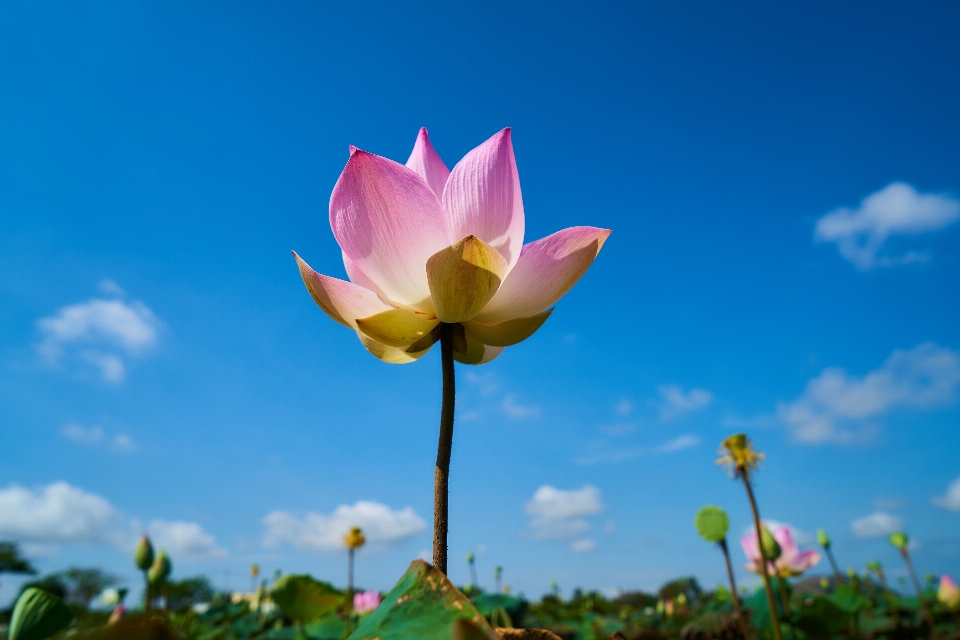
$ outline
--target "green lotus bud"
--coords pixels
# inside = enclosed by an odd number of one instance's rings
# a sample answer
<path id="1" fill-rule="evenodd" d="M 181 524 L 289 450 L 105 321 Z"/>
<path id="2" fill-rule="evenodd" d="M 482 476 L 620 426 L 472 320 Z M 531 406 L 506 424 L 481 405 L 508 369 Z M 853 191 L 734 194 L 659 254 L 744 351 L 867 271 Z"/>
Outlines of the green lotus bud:
<path id="1" fill-rule="evenodd" d="M 769 561 L 775 561 L 781 556 L 782 550 L 779 544 L 766 526 L 761 526 L 761 536 L 760 545 L 765 559 Z"/>
<path id="2" fill-rule="evenodd" d="M 147 535 L 143 535 L 140 540 L 135 550 L 134 557 L 135 563 L 138 568 L 144 571 L 148 570 L 154 562 L 154 551 L 151 543 Z"/>
<path id="3" fill-rule="evenodd" d="M 687 604 L 687 599 L 685 594 L 681 593 L 676 597 L 676 602 L 678 606 L 683 606 Z"/>
<path id="4" fill-rule="evenodd" d="M 830 548 L 831 542 L 828 536 L 824 530 L 821 528 L 817 530 L 817 539 L 819 544 L 822 548 L 826 549 Z"/>
<path id="5" fill-rule="evenodd" d="M 719 542 L 725 538 L 729 528 L 729 523 L 728 516 L 722 508 L 710 505 L 704 507 L 698 511 L 695 517 L 695 525 L 700 535 L 709 542 Z"/>
<path id="6" fill-rule="evenodd" d="M 466 560 L 469 564 L 473 564 L 475 561 L 475 555 L 473 551 L 468 551 L 466 555 Z"/>
<path id="7" fill-rule="evenodd" d="M 159 586 L 165 583 L 172 570 L 172 566 L 168 556 L 164 550 L 160 549 L 153 564 L 148 573 L 148 581 L 153 586 Z"/>
<path id="8" fill-rule="evenodd" d="M 828 590 L 830 586 L 830 581 L 825 577 L 821 577 L 819 583 L 820 587 L 823 591 L 827 591 Z"/>
<path id="9" fill-rule="evenodd" d="M 857 577 L 857 573 L 854 567 L 848 567 L 846 571 L 846 572 L 848 576 L 851 580 L 855 580 Z"/>
<path id="10" fill-rule="evenodd" d="M 908 543 L 908 539 L 907 535 L 903 532 L 896 532 L 891 534 L 888 541 L 902 552 L 906 549 Z"/>

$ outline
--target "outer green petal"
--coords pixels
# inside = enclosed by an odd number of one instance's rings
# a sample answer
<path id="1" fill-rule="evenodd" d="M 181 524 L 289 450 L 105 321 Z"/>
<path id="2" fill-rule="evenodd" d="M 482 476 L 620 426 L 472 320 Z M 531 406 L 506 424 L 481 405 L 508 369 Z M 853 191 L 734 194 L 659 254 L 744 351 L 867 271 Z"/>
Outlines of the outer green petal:
<path id="1" fill-rule="evenodd" d="M 368 336 L 379 342 L 389 346 L 406 348 L 430 336 L 439 323 L 438 319 L 427 319 L 420 315 L 411 311 L 399 308 L 381 312 L 365 318 L 358 318 L 356 322 L 359 329 Z"/>
<path id="2" fill-rule="evenodd" d="M 405 364 L 416 361 L 428 352 L 430 348 L 429 345 L 425 350 L 409 353 L 402 348 L 390 346 L 380 343 L 366 335 L 361 331 L 357 331 L 357 335 L 364 346 L 369 352 L 386 363 L 395 364 Z"/>
<path id="3" fill-rule="evenodd" d="M 528 317 L 518 318 L 497 324 L 487 325 L 474 321 L 470 321 L 463 323 L 467 332 L 486 345 L 504 347 L 516 344 L 531 336 L 546 320 L 552 312 L 552 308 L 548 310 Z"/>
<path id="4" fill-rule="evenodd" d="M 508 266 L 506 261 L 497 251 L 475 236 L 470 235 L 431 256 L 426 263 L 427 277 L 436 314 L 442 322 L 455 323 L 469 320 L 479 313 L 495 294 L 507 272 Z"/>

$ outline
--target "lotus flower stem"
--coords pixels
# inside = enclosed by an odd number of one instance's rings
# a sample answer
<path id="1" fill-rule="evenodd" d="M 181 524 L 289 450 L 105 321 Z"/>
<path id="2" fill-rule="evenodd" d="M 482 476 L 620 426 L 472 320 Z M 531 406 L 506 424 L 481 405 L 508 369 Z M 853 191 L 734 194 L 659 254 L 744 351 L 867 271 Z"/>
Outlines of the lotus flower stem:
<path id="1" fill-rule="evenodd" d="M 347 592 L 351 597 L 353 593 L 354 575 L 354 561 L 355 549 L 351 546 L 348 550 L 348 565 L 347 588 Z"/>
<path id="2" fill-rule="evenodd" d="M 151 608 L 151 591 L 148 576 L 147 578 L 148 570 L 144 569 L 143 571 L 144 579 L 144 611 L 149 611 Z"/>
<path id="3" fill-rule="evenodd" d="M 842 576 L 840 572 L 837 564 L 831 550 L 830 545 L 826 545 L 824 549 L 829 560 L 834 573 L 835 581 L 835 588 L 839 587 L 842 583 Z"/>
<path id="4" fill-rule="evenodd" d="M 778 576 L 778 580 L 777 580 L 785 617 L 789 618 L 791 616 L 791 612 L 789 604 L 789 596 L 786 589 L 785 580 L 783 577 Z"/>
<path id="5" fill-rule="evenodd" d="M 740 604 L 737 588 L 727 543 L 725 537 L 718 542 L 724 556 L 731 589 L 732 598 L 737 616 L 740 622 L 743 635 L 745 640 L 749 640 L 748 626 Z"/>
<path id="6" fill-rule="evenodd" d="M 756 533 L 762 562 L 760 563 L 765 586 L 767 601 L 771 617 L 774 636 L 776 640 L 782 640 L 782 637 L 770 580 L 766 558 L 764 554 L 763 547 L 759 542 L 763 539 L 761 527 L 762 526 L 754 495 L 750 483 L 749 472 L 746 468 L 742 468 L 741 471 L 743 480 L 750 504 L 754 520 Z"/>
<path id="7" fill-rule="evenodd" d="M 931 614 L 924 597 L 922 587 L 918 579 L 905 544 L 900 549 L 901 554 L 907 566 L 909 574 L 916 590 L 919 604 L 923 615 L 930 627 L 932 639 L 938 639 L 939 635 L 936 630 L 935 622 Z"/>
<path id="8" fill-rule="evenodd" d="M 440 333 L 442 378 L 442 401 L 440 421 L 440 429 L 435 476 L 433 562 L 435 568 L 446 575 L 447 569 L 448 498 L 448 484 L 454 422 L 455 392 L 455 376 L 453 354 L 453 325 L 443 322 Z"/>

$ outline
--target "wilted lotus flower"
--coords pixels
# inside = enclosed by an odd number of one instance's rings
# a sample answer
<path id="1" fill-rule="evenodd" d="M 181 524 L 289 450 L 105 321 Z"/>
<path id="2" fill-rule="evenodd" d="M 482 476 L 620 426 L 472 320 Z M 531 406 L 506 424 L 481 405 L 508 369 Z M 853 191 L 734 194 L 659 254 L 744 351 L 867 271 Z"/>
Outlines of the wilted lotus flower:
<path id="1" fill-rule="evenodd" d="M 820 561 L 821 557 L 817 551 L 813 550 L 800 551 L 793 539 L 788 527 L 780 526 L 773 533 L 773 537 L 780 549 L 780 555 L 775 561 L 768 563 L 768 568 L 782 578 L 797 576 L 814 566 Z M 750 561 L 745 568 L 754 573 L 761 573 L 761 563 L 760 551 L 755 531 L 741 539 L 742 548 Z"/>
<path id="2" fill-rule="evenodd" d="M 954 611 L 960 610 L 960 589 L 952 579 L 948 575 L 943 575 L 940 580 L 938 591 L 938 600 L 948 609 Z"/>
<path id="3" fill-rule="evenodd" d="M 524 246 L 524 210 L 509 128 L 505 129 L 469 153 L 450 172 L 430 144 L 426 129 L 421 130 L 406 166 L 354 148 L 330 199 L 330 221 L 350 282 L 320 275 L 295 254 L 304 282 L 315 301 L 333 320 L 355 330 L 366 349 L 388 363 L 409 363 L 423 356 L 440 337 L 442 323 L 453 325 L 453 357 L 462 364 L 481 364 L 492 360 L 507 346 L 517 344 L 535 332 L 551 314 L 551 308 L 587 270 L 611 231 L 604 229 L 574 226 Z"/>
<path id="4" fill-rule="evenodd" d="M 376 591 L 366 591 L 354 594 L 353 604 L 355 612 L 360 615 L 373 611 L 378 607 L 381 601 L 380 593 Z"/>

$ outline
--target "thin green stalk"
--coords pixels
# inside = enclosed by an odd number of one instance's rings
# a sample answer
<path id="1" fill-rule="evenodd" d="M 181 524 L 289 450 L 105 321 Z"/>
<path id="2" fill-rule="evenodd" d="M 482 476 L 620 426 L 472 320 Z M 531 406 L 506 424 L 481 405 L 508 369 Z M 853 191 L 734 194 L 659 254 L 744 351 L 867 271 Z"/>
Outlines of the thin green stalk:
<path id="1" fill-rule="evenodd" d="M 143 570 L 145 590 L 144 591 L 144 611 L 150 611 L 150 586 L 148 576 L 148 570 Z"/>
<path id="2" fill-rule="evenodd" d="M 740 622 L 743 635 L 745 640 L 749 640 L 749 636 L 747 622 L 741 607 L 740 603 L 726 539 L 722 538 L 718 543 L 724 555 L 727 572 L 731 588 L 731 593 L 736 613 Z"/>
<path id="3" fill-rule="evenodd" d="M 433 558 L 435 568 L 445 574 L 447 570 L 447 555 L 449 472 L 454 422 L 455 390 L 455 378 L 453 354 L 453 325 L 442 323 L 440 336 L 442 376 L 442 400 L 438 449 L 435 474 L 434 525 Z"/>
<path id="4" fill-rule="evenodd" d="M 761 522 L 749 478 L 748 469 L 742 468 L 742 475 L 748 496 L 754 520 L 758 547 L 761 559 L 761 569 L 764 582 L 768 606 L 771 616 L 773 632 L 776 640 L 782 640 L 782 636 L 778 618 L 769 575 L 767 567 L 767 563 L 762 544 Z"/>
<path id="5" fill-rule="evenodd" d="M 823 547 L 826 553 L 829 560 L 834 573 L 835 581 L 834 588 L 838 588 L 842 583 L 842 576 L 840 572 L 831 550 L 830 545 Z"/>
<path id="6" fill-rule="evenodd" d="M 922 587 L 916 575 L 913 565 L 905 545 L 900 550 L 908 569 L 911 578 L 917 592 L 918 601 L 923 615 L 930 627 L 931 631 L 931 635 L 935 640 L 939 638 L 933 617 L 927 606 L 926 600 L 923 596 L 923 592 Z"/>

